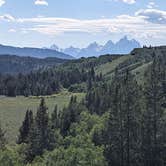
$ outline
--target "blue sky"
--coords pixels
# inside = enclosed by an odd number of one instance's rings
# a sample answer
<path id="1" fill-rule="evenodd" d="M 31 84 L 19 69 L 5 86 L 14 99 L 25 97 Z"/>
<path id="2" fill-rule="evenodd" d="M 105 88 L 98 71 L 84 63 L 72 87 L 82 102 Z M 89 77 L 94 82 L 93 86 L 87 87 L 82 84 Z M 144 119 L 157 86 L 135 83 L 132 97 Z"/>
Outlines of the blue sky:
<path id="1" fill-rule="evenodd" d="M 72 45 L 76 47 L 85 47 L 90 43 L 95 41 L 102 45 L 109 40 L 117 41 L 125 35 L 126 35 L 130 38 L 134 38 L 139 41 L 143 45 L 162 45 L 166 44 L 166 0 L 91 0 L 0 0 L 0 42 L 1 44 L 18 46 L 39 47 L 49 46 L 55 44 L 63 48 Z"/>

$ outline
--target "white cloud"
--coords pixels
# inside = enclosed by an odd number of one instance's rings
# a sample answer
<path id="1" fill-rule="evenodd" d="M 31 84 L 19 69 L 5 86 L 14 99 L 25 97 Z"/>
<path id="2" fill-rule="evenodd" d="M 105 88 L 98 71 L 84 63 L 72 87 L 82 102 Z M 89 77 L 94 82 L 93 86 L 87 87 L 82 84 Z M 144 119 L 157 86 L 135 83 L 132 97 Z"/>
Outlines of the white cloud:
<path id="1" fill-rule="evenodd" d="M 45 0 L 36 0 L 35 3 L 35 5 L 41 5 L 48 6 L 48 2 Z"/>
<path id="2" fill-rule="evenodd" d="M 142 9 L 138 11 L 138 13 L 137 11 L 135 15 L 137 16 L 141 16 L 145 18 L 144 19 L 150 22 L 160 24 L 166 24 L 166 11 L 159 10 L 155 9 Z"/>
<path id="3" fill-rule="evenodd" d="M 16 31 L 16 29 L 9 29 L 8 32 L 15 33 Z"/>
<path id="4" fill-rule="evenodd" d="M 106 34 L 125 34 L 134 37 L 138 39 L 146 39 L 150 37 L 154 37 L 163 38 L 163 36 L 166 36 L 166 24 L 158 24 L 151 22 L 148 21 L 144 16 L 140 15 L 139 16 L 138 13 L 134 16 L 125 15 L 121 15 L 117 17 L 109 19 L 110 18 L 104 18 L 88 20 L 75 19 L 67 18 L 45 17 L 27 18 L 18 19 L 17 22 L 21 24 L 26 24 L 30 25 L 21 29 L 28 32 L 37 32 L 42 34 L 55 36 L 56 35 L 60 35 L 64 33 L 70 33 L 79 32 L 88 33 L 92 35 L 97 34 Z"/>
<path id="5" fill-rule="evenodd" d="M 4 14 L 6 15 L 0 15 L 0 20 L 7 21 L 7 22 L 11 22 L 16 21 L 14 17 L 9 14 Z"/>
<path id="6" fill-rule="evenodd" d="M 159 6 L 154 3 L 156 2 L 149 2 L 147 6 L 147 8 L 152 9 L 157 7 Z"/>
<path id="7" fill-rule="evenodd" d="M 119 1 L 124 2 L 122 3 L 132 4 L 136 3 L 136 0 L 105 0 L 106 2 L 110 2 L 114 1 L 118 2 Z"/>
<path id="8" fill-rule="evenodd" d="M 132 4 L 136 3 L 136 0 L 122 0 L 123 2 L 128 4 Z"/>
<path id="9" fill-rule="evenodd" d="M 5 0 L 0 0 L 0 7 L 5 4 Z"/>
<path id="10" fill-rule="evenodd" d="M 12 22 L 13 24 L 17 24 L 18 27 L 17 32 L 27 33 L 34 32 L 52 36 L 59 35 L 66 33 L 88 33 L 91 35 L 102 34 L 115 34 L 113 35 L 125 34 L 136 38 L 141 40 L 146 39 L 150 37 L 162 39 L 166 34 L 166 11 L 163 11 L 155 9 L 143 9 L 136 12 L 134 16 L 126 15 L 121 15 L 114 18 L 110 18 L 88 19 L 80 19 L 64 18 L 50 17 L 46 17 L 22 18 L 15 18 L 10 15 L 6 15 L 0 16 L 0 20 L 3 21 Z"/>

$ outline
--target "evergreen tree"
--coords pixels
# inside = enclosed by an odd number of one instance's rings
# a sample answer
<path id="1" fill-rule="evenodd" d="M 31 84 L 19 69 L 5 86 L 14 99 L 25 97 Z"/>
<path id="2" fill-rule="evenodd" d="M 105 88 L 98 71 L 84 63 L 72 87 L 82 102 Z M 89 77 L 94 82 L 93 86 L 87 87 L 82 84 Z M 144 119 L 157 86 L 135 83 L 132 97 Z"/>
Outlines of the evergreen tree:
<path id="1" fill-rule="evenodd" d="M 59 125 L 59 121 L 60 119 L 58 111 L 58 109 L 57 105 L 56 105 L 52 114 L 51 115 L 51 125 L 52 129 L 58 129 Z"/>
<path id="2" fill-rule="evenodd" d="M 29 135 L 31 129 L 33 124 L 33 112 L 31 110 L 27 110 L 25 117 L 25 118 L 19 131 L 20 132 L 19 135 L 17 143 L 19 144 L 24 143 L 28 143 Z"/>
<path id="3" fill-rule="evenodd" d="M 27 161 L 30 162 L 32 161 L 35 156 L 42 155 L 42 154 L 44 151 L 45 150 L 49 150 L 50 148 L 50 134 L 49 117 L 47 111 L 47 106 L 46 106 L 44 98 L 42 98 L 41 101 L 40 105 L 37 111 L 34 123 L 29 135 L 29 139 L 28 146 L 29 144 L 28 148 L 26 156 L 27 156 Z"/>
<path id="4" fill-rule="evenodd" d="M 1 124 L 0 127 L 0 150 L 3 150 L 5 146 L 6 142 L 5 135 L 5 133 L 1 127 Z"/>
<path id="5" fill-rule="evenodd" d="M 91 67 L 90 74 L 90 79 L 91 77 L 94 82 L 95 80 L 95 72 L 94 67 Z"/>
<path id="6" fill-rule="evenodd" d="M 127 71 L 126 71 L 125 75 L 119 76 L 118 77 L 116 72 L 115 77 L 112 85 L 111 96 L 111 103 L 110 118 L 107 133 L 108 134 L 107 141 L 108 146 L 107 147 L 105 153 L 110 165 L 124 166 L 137 165 L 139 162 L 139 155 L 140 148 L 139 144 L 140 138 L 139 139 L 140 131 L 140 126 L 139 122 L 140 118 L 139 97 L 139 89 L 137 84 L 132 75 Z"/>
<path id="7" fill-rule="evenodd" d="M 163 119 L 164 115 L 164 110 L 162 107 L 162 105 L 164 101 L 165 95 L 163 87 L 163 85 L 166 79 L 165 70 L 162 70 L 166 67 L 162 66 L 162 64 L 164 60 L 164 58 L 162 62 L 154 53 L 153 55 L 154 59 L 153 63 L 150 68 L 148 75 L 147 82 L 145 88 L 146 110 L 145 108 L 144 117 L 143 136 L 142 140 L 143 158 L 143 162 L 145 166 L 159 166 L 157 165 L 163 166 L 164 164 L 164 158 L 163 160 L 164 154 L 164 149 L 163 149 L 166 142 L 166 138 L 165 140 L 163 133 L 164 134 L 163 130 L 165 126 L 165 120 Z"/>
<path id="8" fill-rule="evenodd" d="M 61 128 L 61 133 L 63 136 L 67 136 L 69 133 L 69 131 L 71 124 L 77 122 L 79 120 L 79 116 L 82 110 L 81 106 L 82 106 L 81 104 L 77 103 L 77 98 L 76 96 L 72 96 L 69 104 L 68 107 L 63 109 L 61 117 L 61 125 L 60 130 Z"/>

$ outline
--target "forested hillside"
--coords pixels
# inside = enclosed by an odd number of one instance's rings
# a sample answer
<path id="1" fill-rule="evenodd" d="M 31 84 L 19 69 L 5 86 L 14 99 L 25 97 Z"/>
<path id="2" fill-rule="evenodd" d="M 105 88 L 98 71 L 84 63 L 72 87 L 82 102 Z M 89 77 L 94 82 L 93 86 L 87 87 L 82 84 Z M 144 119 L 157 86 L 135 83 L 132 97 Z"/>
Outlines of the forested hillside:
<path id="1" fill-rule="evenodd" d="M 44 95 L 49 95 L 60 92 L 62 88 L 66 88 L 70 91 L 75 92 L 86 92 L 88 88 L 93 82 L 108 81 L 110 82 L 112 78 L 114 72 L 117 67 L 122 72 L 128 70 L 132 72 L 136 76 L 139 83 L 143 82 L 144 78 L 143 76 L 145 71 L 149 64 L 151 64 L 153 59 L 153 51 L 158 56 L 165 54 L 166 47 L 157 47 L 155 48 L 150 48 L 136 49 L 132 51 L 130 55 L 105 55 L 98 58 L 94 57 L 88 58 L 81 58 L 83 59 L 69 61 L 57 67 L 49 68 L 44 70 L 42 69 L 32 73 L 26 74 L 19 74 L 15 76 L 13 75 L 0 75 L 0 95 L 13 96 L 21 95 L 25 96 L 29 96 L 33 95 L 37 96 Z M 47 58 L 45 63 L 53 63 L 52 59 Z M 19 64 L 22 65 L 21 61 Z M 35 64 L 35 61 L 32 62 Z M 14 65 L 15 67 L 18 65 Z"/>
<path id="2" fill-rule="evenodd" d="M 1 77 L 1 94 L 6 95 L 22 95 L 26 92 L 25 96 L 33 95 L 46 95 L 61 91 L 65 89 L 72 92 L 82 92 L 87 93 L 80 102 L 74 94 L 70 99 L 69 104 L 63 108 L 59 108 L 56 104 L 50 115 L 45 98 L 41 96 L 41 101 L 36 112 L 30 109 L 27 110 L 25 117 L 19 130 L 18 136 L 16 140 L 16 144 L 12 146 L 8 145 L 5 135 L 4 129 L 0 126 L 0 165 L 12 165 L 20 166 L 24 165 L 41 166 L 166 166 L 166 98 L 166 47 L 145 48 L 147 47 L 133 50 L 130 55 L 118 56 L 112 56 L 106 55 L 99 58 L 92 58 L 76 60 L 61 65 L 57 68 L 49 69 L 45 71 L 39 71 L 33 74 Z M 15 91 L 8 87 L 6 81 L 10 78 L 15 84 Z M 38 86 L 38 91 L 33 94 L 35 90 L 30 86 L 27 93 L 27 86 L 33 83 L 33 87 Z M 48 94 L 48 89 L 43 92 L 45 86 L 53 88 Z M 20 88 L 18 86 L 22 80 Z M 22 84 L 26 85 L 23 89 Z M 27 84 L 24 84 L 26 79 Z"/>
<path id="3" fill-rule="evenodd" d="M 3 74 L 17 74 L 21 73 L 25 74 L 26 73 L 30 73 L 32 71 L 36 71 L 40 69 L 44 69 L 44 70 L 51 67 L 56 66 L 63 63 L 67 62 L 69 60 L 54 58 L 49 58 L 41 59 L 30 57 L 23 57 L 12 55 L 0 55 L 0 73 Z"/>
<path id="4" fill-rule="evenodd" d="M 100 75 L 95 75 L 94 67 L 100 65 L 118 58 L 118 56 L 111 56 L 107 55 L 99 58 L 91 58 L 87 59 L 83 58 L 79 60 L 77 60 L 69 61 L 62 65 L 46 69 L 41 68 L 40 70 L 26 74 L 21 73 L 16 75 L 0 75 L 0 95 L 13 96 L 19 95 L 28 96 L 34 95 L 35 96 L 46 95 L 50 95 L 56 93 L 58 93 L 61 89 L 66 88 L 73 90 L 76 88 L 76 90 L 81 91 L 85 91 L 86 87 L 81 85 L 83 83 L 91 82 L 95 80 L 100 82 L 102 76 Z M 72 87 L 70 86 L 75 85 L 78 84 L 78 87 Z M 47 58 L 45 63 L 47 63 L 46 61 L 50 61 Z"/>

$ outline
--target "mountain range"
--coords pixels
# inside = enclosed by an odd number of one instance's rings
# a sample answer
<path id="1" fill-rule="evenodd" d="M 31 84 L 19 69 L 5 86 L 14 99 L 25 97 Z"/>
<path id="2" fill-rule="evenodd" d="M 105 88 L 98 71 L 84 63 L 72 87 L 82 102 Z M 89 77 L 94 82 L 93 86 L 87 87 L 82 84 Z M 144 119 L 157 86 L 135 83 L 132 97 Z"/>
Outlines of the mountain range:
<path id="1" fill-rule="evenodd" d="M 119 42 L 113 43 L 110 39 L 105 45 L 101 45 L 96 42 L 90 44 L 85 48 L 77 48 L 72 46 L 68 48 L 62 49 L 60 48 L 56 45 L 55 44 L 48 48 L 34 48 L 26 47 L 20 48 L 22 47 L 16 47 L 10 46 L 0 45 L 0 55 L 15 55 L 23 57 L 27 57 L 44 58 L 51 57 L 63 59 L 73 59 L 83 57 L 88 57 L 95 56 L 97 57 L 101 55 L 108 54 L 127 54 L 131 52 L 134 48 L 140 48 L 141 46 L 139 42 L 134 39 L 130 40 L 126 37 L 128 36 L 124 36 L 123 38 L 118 41 Z"/>
<path id="2" fill-rule="evenodd" d="M 55 44 L 50 47 L 50 49 L 65 53 L 66 54 L 70 55 L 76 58 L 85 57 L 97 56 L 107 54 L 127 54 L 131 52 L 134 48 L 140 48 L 141 46 L 139 42 L 134 39 L 129 40 L 127 37 L 128 36 L 125 36 L 118 41 L 119 42 L 114 43 L 110 40 L 104 45 L 100 45 L 96 42 L 90 44 L 85 48 L 77 48 L 72 46 L 68 48 L 62 49 L 60 48 L 56 45 Z"/>
<path id="3" fill-rule="evenodd" d="M 23 57 L 27 57 L 28 55 L 28 57 L 43 58 L 51 57 L 63 59 L 74 59 L 73 57 L 64 53 L 60 52 L 56 50 L 43 48 L 34 48 L 26 47 L 22 48 L 20 47 L 16 47 L 10 46 L 0 45 L 0 55 L 15 55 Z"/>

